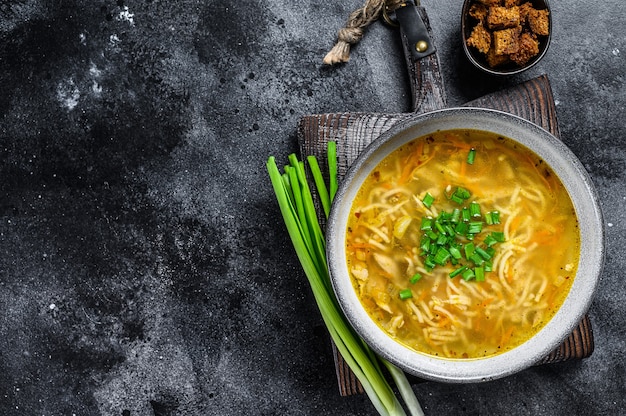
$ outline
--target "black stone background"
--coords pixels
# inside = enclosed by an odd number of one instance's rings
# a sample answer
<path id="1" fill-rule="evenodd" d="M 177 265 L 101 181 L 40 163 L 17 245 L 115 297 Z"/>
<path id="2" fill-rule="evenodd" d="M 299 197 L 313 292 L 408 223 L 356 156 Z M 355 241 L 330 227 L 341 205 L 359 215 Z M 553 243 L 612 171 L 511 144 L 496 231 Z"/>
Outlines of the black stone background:
<path id="1" fill-rule="evenodd" d="M 297 149 L 296 123 L 303 114 L 340 111 L 405 112 L 410 109 L 410 94 L 397 32 L 379 23 L 372 25 L 346 65 L 328 68 L 320 63 L 350 12 L 362 4 L 362 0 L 293 2 L 282 0 L 205 1 L 117 0 L 18 0 L 0 2 L 0 415 L 359 415 L 375 413 L 365 396 L 339 397 L 328 337 L 282 224 L 265 169 L 267 157 L 274 154 L 280 162 Z M 625 138 L 626 8 L 622 1 L 553 1 L 554 37 L 546 58 L 527 74 L 505 79 L 490 78 L 470 68 L 461 51 L 459 28 L 461 3 L 424 0 L 435 34 L 451 106 L 545 73 L 552 83 L 563 138 L 593 176 L 605 217 L 607 244 L 606 267 L 590 312 L 597 349 L 589 359 L 533 368 L 498 381 L 475 385 L 419 384 L 414 389 L 428 415 L 619 415 L 626 409 L 624 243 L 626 239 Z"/>

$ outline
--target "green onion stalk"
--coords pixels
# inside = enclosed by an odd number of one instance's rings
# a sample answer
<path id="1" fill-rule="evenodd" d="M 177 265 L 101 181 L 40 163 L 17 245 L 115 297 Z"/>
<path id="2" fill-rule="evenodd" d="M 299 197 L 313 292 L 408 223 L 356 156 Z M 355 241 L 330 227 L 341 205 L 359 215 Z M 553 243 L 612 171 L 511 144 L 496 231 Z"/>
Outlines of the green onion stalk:
<path id="1" fill-rule="evenodd" d="M 288 156 L 289 163 L 281 174 L 273 156 L 269 157 L 266 166 L 286 227 L 298 258 L 309 283 L 323 320 L 333 341 L 344 359 L 361 383 L 365 392 L 380 415 L 407 415 L 383 371 L 383 366 L 391 376 L 409 414 L 415 416 L 424 415 L 421 407 L 404 372 L 389 362 L 376 355 L 358 335 L 347 321 L 341 310 L 331 285 L 326 256 L 324 234 L 319 223 L 311 191 L 307 179 L 304 162 L 298 160 L 294 153 Z M 327 152 L 330 182 L 327 188 L 317 160 L 313 155 L 306 158 L 325 216 L 328 217 L 331 204 L 337 190 L 336 142 L 329 142 Z"/>

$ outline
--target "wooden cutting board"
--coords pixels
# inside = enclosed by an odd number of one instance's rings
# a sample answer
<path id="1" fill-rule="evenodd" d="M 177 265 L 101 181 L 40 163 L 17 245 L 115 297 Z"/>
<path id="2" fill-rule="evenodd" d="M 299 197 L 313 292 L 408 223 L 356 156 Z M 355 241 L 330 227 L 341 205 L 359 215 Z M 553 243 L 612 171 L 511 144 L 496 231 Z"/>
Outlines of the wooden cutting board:
<path id="1" fill-rule="evenodd" d="M 326 148 L 329 141 L 337 142 L 338 172 L 340 181 L 350 166 L 366 146 L 399 121 L 408 118 L 411 114 L 330 113 L 304 116 L 299 122 L 297 131 L 301 157 L 312 155 L 317 157 L 322 169 L 326 169 Z M 490 94 L 465 104 L 467 106 L 488 108 L 500 110 L 522 117 L 540 126 L 561 139 L 552 91 L 547 75 L 543 75 L 508 89 Z M 415 112 L 425 112 L 445 107 L 445 96 L 436 53 L 417 61 L 410 58 L 406 36 L 401 29 L 401 37 L 405 50 L 409 72 Z M 538 365 L 585 358 L 592 354 L 594 347 L 593 333 L 589 317 L 586 315 L 568 338 L 556 349 L 542 360 Z M 340 394 L 345 396 L 363 392 L 362 387 L 333 344 L 333 349 Z M 423 8 L 417 8 L 431 34 L 427 16 Z M 422 380 L 410 379 L 416 383 Z"/>

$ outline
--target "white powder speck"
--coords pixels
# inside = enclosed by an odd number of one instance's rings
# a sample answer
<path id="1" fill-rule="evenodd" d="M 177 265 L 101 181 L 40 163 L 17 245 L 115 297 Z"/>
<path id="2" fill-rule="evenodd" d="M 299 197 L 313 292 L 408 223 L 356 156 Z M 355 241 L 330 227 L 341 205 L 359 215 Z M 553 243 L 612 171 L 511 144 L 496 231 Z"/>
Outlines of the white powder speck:
<path id="1" fill-rule="evenodd" d="M 92 82 L 92 91 L 97 95 L 98 95 L 102 92 L 102 88 L 101 86 L 97 81 L 98 78 L 100 78 L 102 71 L 99 69 L 97 67 L 93 62 L 91 62 L 89 70 L 89 74 L 94 78 Z"/>
<path id="2" fill-rule="evenodd" d="M 52 302 L 49 306 L 50 311 L 51 310 L 54 310 L 56 307 L 57 306 L 53 303 Z"/>
<path id="3" fill-rule="evenodd" d="M 117 17 L 118 20 L 123 21 L 127 21 L 132 26 L 134 26 L 134 14 L 130 12 L 128 7 L 124 6 L 121 11 Z"/>
<path id="4" fill-rule="evenodd" d="M 57 97 L 61 104 L 70 111 L 74 109 L 78 104 L 80 96 L 80 92 L 72 79 L 70 79 L 59 83 L 57 87 Z"/>
<path id="5" fill-rule="evenodd" d="M 115 46 L 116 45 L 121 41 L 117 35 L 118 34 L 112 34 L 109 39 L 111 44 Z"/>
<path id="6" fill-rule="evenodd" d="M 86 43 L 86 35 L 84 33 L 80 33 L 79 36 L 79 40 L 82 45 L 85 45 Z"/>
<path id="7" fill-rule="evenodd" d="M 608 225 L 608 227 L 613 227 L 614 225 L 614 224 L 610 222 L 606 225 Z"/>
<path id="8" fill-rule="evenodd" d="M 98 69 L 96 65 L 92 62 L 90 64 L 89 72 L 92 76 L 97 78 L 98 77 L 101 75 L 101 70 Z"/>
<path id="9" fill-rule="evenodd" d="M 620 56 L 620 50 L 618 48 L 614 48 L 612 51 L 612 54 L 615 56 Z"/>

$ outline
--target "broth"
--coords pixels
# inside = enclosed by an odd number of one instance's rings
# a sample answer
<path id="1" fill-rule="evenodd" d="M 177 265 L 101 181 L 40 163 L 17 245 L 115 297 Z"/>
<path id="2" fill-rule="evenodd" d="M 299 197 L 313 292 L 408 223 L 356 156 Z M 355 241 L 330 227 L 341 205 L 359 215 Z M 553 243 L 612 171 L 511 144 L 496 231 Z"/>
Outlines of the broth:
<path id="1" fill-rule="evenodd" d="M 356 292 L 369 315 L 388 335 L 418 352 L 441 357 L 464 359 L 488 357 L 512 349 L 535 335 L 555 314 L 570 290 L 578 265 L 580 238 L 576 214 L 569 195 L 557 176 L 536 154 L 512 140 L 490 133 L 471 130 L 450 130 L 415 139 L 396 150 L 382 161 L 365 180 L 352 204 L 346 235 L 347 266 Z M 469 235 L 444 234 L 462 253 L 466 245 L 490 250 L 490 255 L 481 266 L 464 257 L 454 257 L 433 267 L 424 247 L 427 232 L 422 227 L 423 221 L 432 222 L 473 202 L 478 204 L 481 214 L 471 219 L 482 223 L 481 232 Z M 469 198 L 461 203 L 450 198 L 457 187 L 469 191 Z M 488 235 L 502 235 L 505 240 L 491 246 Z M 449 276 L 463 267 L 473 270 L 467 275 Z M 424 202 L 427 193 L 435 198 L 429 208 Z M 486 221 L 494 211 L 499 214 L 499 221 Z M 472 164 L 468 163 L 469 153 L 476 154 Z"/>

